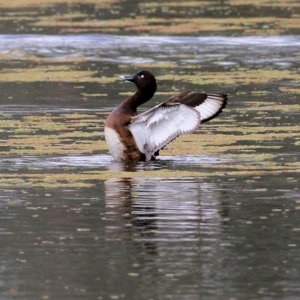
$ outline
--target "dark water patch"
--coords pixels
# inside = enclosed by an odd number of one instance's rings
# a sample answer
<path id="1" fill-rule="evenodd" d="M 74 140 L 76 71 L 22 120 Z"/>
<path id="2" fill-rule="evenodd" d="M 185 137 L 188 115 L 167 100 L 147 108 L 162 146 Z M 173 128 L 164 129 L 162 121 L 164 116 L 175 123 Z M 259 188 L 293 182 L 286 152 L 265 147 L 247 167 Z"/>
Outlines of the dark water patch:
<path id="1" fill-rule="evenodd" d="M 80 297 L 85 298 L 102 298 L 121 297 L 128 299 L 170 298 L 175 299 L 195 299 L 199 296 L 212 299 L 222 298 L 224 294 L 237 298 L 249 299 L 265 297 L 293 298 L 298 294 L 299 242 L 299 195 L 295 183 L 278 176 L 264 176 L 260 178 L 244 177 L 216 177 L 209 180 L 201 178 L 175 179 L 136 178 L 108 179 L 94 187 L 86 188 L 45 189 L 17 188 L 1 191 L 1 219 L 6 221 L 1 225 L 1 260 L 3 264 L 1 279 L 5 296 L 15 293 L 24 299 Z"/>

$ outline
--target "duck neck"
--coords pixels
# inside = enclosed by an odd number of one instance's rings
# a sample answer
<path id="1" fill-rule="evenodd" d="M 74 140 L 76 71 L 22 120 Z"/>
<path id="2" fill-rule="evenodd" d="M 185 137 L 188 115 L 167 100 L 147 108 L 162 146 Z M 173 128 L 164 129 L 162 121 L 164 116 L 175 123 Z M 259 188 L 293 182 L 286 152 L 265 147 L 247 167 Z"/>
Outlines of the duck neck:
<path id="1" fill-rule="evenodd" d="M 136 113 L 137 111 L 137 107 L 138 107 L 148 101 L 153 97 L 154 93 L 154 92 L 149 91 L 145 90 L 143 91 L 137 90 L 132 96 L 123 101 L 120 105 L 121 107 L 130 109 L 132 111 Z"/>

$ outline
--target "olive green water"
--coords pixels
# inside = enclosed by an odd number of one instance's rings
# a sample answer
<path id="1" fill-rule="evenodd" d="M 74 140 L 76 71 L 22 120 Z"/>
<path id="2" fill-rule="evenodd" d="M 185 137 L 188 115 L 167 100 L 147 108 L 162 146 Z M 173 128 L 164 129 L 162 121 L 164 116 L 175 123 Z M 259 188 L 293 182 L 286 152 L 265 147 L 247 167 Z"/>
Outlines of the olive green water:
<path id="1" fill-rule="evenodd" d="M 129 1 L 19 1 L 0 1 L 0 88 L 1 92 L 0 147 L 0 291 L 1 299 L 270 299 L 298 299 L 300 292 L 300 207 L 299 174 L 300 169 L 299 96 L 300 45 L 299 26 L 300 4 L 296 1 L 283 2 L 271 1 L 193 1 L 177 2 L 167 1 L 162 3 Z M 108 112 L 134 91 L 134 85 L 120 81 L 119 77 L 146 68 L 157 76 L 159 87 L 154 99 L 142 107 L 142 111 L 160 102 L 181 89 L 229 93 L 228 106 L 218 118 L 200 127 L 195 133 L 182 136 L 167 146 L 157 161 L 130 166 L 114 163 L 108 153 L 103 134 L 103 125 Z"/>

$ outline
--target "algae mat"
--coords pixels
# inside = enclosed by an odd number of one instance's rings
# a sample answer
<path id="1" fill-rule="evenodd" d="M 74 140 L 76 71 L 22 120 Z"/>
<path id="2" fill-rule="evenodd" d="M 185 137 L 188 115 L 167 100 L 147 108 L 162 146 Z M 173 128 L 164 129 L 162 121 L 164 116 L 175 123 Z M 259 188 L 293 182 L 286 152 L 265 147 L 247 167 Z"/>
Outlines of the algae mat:
<path id="1" fill-rule="evenodd" d="M 167 41 L 154 37 L 133 47 L 132 39 L 97 36 L 90 40 L 85 37 L 53 37 L 48 39 L 43 36 L 23 38 L 17 51 L 14 47 L 2 52 L 0 84 L 2 90 L 0 130 L 0 143 L 2 174 L 0 185 L 4 187 L 21 186 L 57 187 L 61 186 L 78 187 L 95 185 L 98 181 L 110 178 L 138 177 L 175 178 L 225 176 L 249 176 L 255 178 L 271 174 L 298 181 L 296 174 L 300 171 L 299 158 L 300 137 L 299 130 L 299 55 L 293 39 L 277 39 L 274 47 L 268 47 L 269 39 L 248 48 L 249 39 L 233 39 L 228 44 L 218 43 L 213 39 L 209 40 L 176 38 Z M 220 116 L 211 122 L 202 126 L 192 134 L 181 136 L 167 146 L 161 153 L 160 161 L 147 164 L 142 163 L 135 166 L 116 166 L 108 154 L 103 133 L 105 118 L 114 107 L 134 91 L 134 86 L 119 80 L 118 75 L 129 74 L 143 68 L 150 69 L 158 78 L 158 93 L 141 111 L 162 101 L 179 90 L 191 90 L 229 93 L 228 106 Z M 10 42 L 14 45 L 19 42 L 12 38 Z M 78 165 L 78 160 L 90 162 Z M 53 167 L 53 159 L 59 163 Z"/>
<path id="2" fill-rule="evenodd" d="M 64 62 L 60 57 L 43 57 L 39 55 L 24 55 L 21 60 L 11 56 L 9 51 L 3 54 L 2 66 L 0 83 L 3 91 L 0 127 L 2 164 L 11 167 L 2 167 L 1 187 L 22 186 L 57 187 L 61 186 L 78 187 L 94 185 L 98 182 L 109 178 L 140 177 L 171 178 L 225 176 L 249 176 L 255 178 L 266 175 L 277 175 L 297 181 L 295 174 L 300 171 L 299 156 L 300 137 L 298 120 L 300 108 L 299 99 L 299 83 L 297 54 L 292 46 L 288 60 L 284 55 L 282 61 L 289 64 L 289 68 L 282 67 L 282 63 L 277 65 L 279 55 L 265 67 L 264 60 L 255 67 L 242 59 L 233 47 L 219 53 L 216 49 L 213 57 L 203 54 L 198 66 L 192 62 L 200 57 L 191 50 L 183 55 L 178 48 L 174 49 L 178 58 L 173 60 L 145 62 L 138 61 L 131 64 L 124 64 L 121 54 L 118 62 L 110 63 L 103 57 L 94 61 L 70 55 Z M 160 160 L 154 163 L 142 163 L 135 166 L 118 166 L 115 172 L 104 140 L 103 129 L 105 118 L 115 105 L 134 91 L 134 86 L 120 81 L 116 75 L 126 74 L 140 68 L 150 68 L 157 76 L 159 88 L 154 100 L 147 104 L 150 107 L 182 89 L 218 91 L 229 93 L 228 106 L 220 116 L 211 122 L 202 126 L 192 134 L 182 136 L 171 143 L 162 151 Z M 44 158 L 45 162 L 50 158 L 59 161 L 67 157 L 77 159 L 89 157 L 94 160 L 92 168 L 84 164 L 79 167 L 71 162 L 53 170 L 46 164 L 17 164 L 13 160 L 29 158 Z M 267 55 L 256 48 L 253 54 L 259 59 Z M 137 54 L 142 56 L 142 50 Z"/>
<path id="3" fill-rule="evenodd" d="M 98 1 L 86 0 L 67 1 L 63 0 L 49 0 L 45 1 L 29 0 L 19 0 L 17 1 L 0 1 L 0 20 L 2 24 L 0 32 L 5 33 L 33 33 L 60 34 L 69 33 L 98 33 L 148 35 L 216 35 L 264 35 L 299 34 L 299 27 L 300 5 L 298 0 L 280 1 L 255 1 L 233 0 L 224 1 L 220 0 L 210 1 L 167 1 L 159 2 L 143 1 L 137 2 L 113 0 Z"/>

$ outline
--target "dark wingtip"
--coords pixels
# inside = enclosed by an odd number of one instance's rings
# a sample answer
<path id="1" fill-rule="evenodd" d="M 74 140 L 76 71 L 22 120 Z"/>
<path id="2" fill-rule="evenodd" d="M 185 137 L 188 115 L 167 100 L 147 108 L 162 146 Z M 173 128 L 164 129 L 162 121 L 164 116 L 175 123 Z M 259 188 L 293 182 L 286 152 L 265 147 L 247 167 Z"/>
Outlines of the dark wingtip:
<path id="1" fill-rule="evenodd" d="M 228 102 L 228 96 L 227 94 L 217 93 L 215 95 L 221 96 L 223 97 L 223 101 L 222 105 L 217 112 L 208 118 L 207 119 L 201 120 L 201 124 L 205 123 L 213 119 L 222 113 L 222 110 L 227 106 Z M 212 94 L 208 94 L 208 96 L 210 95 L 214 95 Z"/>

